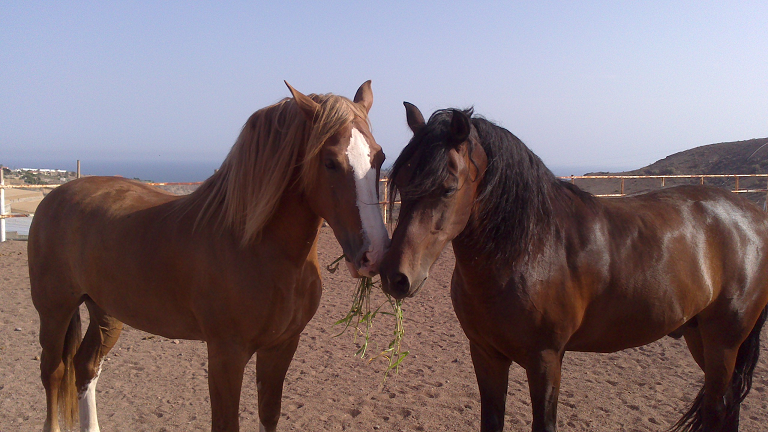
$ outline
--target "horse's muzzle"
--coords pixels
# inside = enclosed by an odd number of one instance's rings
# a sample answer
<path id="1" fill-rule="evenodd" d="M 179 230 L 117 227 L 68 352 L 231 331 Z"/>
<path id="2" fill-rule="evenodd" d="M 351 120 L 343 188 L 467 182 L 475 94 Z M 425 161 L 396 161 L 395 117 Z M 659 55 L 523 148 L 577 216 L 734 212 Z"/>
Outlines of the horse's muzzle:
<path id="1" fill-rule="evenodd" d="M 399 272 L 394 272 L 391 274 L 386 274 L 382 273 L 382 287 L 383 291 L 396 299 L 402 299 L 408 296 L 411 290 L 411 282 L 406 274 Z"/>
<path id="2" fill-rule="evenodd" d="M 354 262 L 346 261 L 350 274 L 353 278 L 372 277 L 378 274 L 379 267 L 379 263 L 371 259 L 370 251 L 368 251 L 363 253 L 361 257 Z"/>

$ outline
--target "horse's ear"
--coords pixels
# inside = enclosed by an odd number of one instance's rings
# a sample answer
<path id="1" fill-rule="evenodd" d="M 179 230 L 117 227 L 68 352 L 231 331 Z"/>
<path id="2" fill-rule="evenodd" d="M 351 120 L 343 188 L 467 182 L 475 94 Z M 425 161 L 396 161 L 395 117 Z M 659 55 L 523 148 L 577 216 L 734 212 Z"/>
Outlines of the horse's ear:
<path id="1" fill-rule="evenodd" d="M 284 81 L 287 86 L 291 92 L 294 100 L 297 104 L 307 120 L 311 123 L 313 123 L 316 115 L 320 110 L 320 105 L 307 96 L 296 90 L 289 84 L 285 81 Z"/>
<path id="2" fill-rule="evenodd" d="M 408 102 L 403 102 L 405 107 L 406 111 L 407 124 L 415 135 L 425 124 L 424 118 L 419 109 L 414 105 Z"/>
<path id="3" fill-rule="evenodd" d="M 354 97 L 354 102 L 361 105 L 368 113 L 372 107 L 373 99 L 373 95 L 371 87 L 371 80 L 368 80 L 361 85 L 357 91 Z"/>
<path id="4" fill-rule="evenodd" d="M 464 112 L 454 109 L 452 112 L 452 117 L 450 127 L 450 132 L 451 140 L 450 144 L 454 145 L 458 145 L 467 140 L 471 130 L 470 118 Z"/>

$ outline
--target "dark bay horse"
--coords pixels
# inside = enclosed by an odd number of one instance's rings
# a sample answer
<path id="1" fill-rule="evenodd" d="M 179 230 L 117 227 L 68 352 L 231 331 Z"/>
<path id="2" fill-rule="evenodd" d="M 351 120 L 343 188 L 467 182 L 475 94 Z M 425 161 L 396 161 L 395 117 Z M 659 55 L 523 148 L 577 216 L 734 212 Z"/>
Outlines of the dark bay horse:
<path id="1" fill-rule="evenodd" d="M 124 323 L 164 337 L 206 341 L 208 349 L 212 431 L 235 431 L 239 429 L 239 400 L 245 365 L 256 352 L 259 418 L 262 431 L 274 431 L 279 418 L 283 381 L 299 341 L 301 332 L 316 311 L 322 293 L 316 242 L 322 218 L 328 222 L 346 254 L 361 274 L 375 274 L 389 239 L 378 208 L 378 175 L 384 155 L 370 132 L 367 115 L 373 99 L 369 80 L 360 87 L 353 101 L 337 95 L 304 95 L 289 86 L 293 96 L 256 112 L 248 120 L 221 168 L 188 197 L 178 197 L 134 181 L 110 177 L 89 177 L 68 183 L 50 193 L 40 204 L 30 229 L 29 264 L 32 300 L 40 316 L 41 376 L 46 393 L 47 415 L 43 431 L 60 431 L 57 405 L 69 427 L 79 415 L 81 431 L 99 431 L 95 406 L 95 388 L 104 357 L 116 342 Z M 79 307 L 85 302 L 91 322 L 81 344 Z"/>
<path id="2" fill-rule="evenodd" d="M 561 364 L 565 351 L 610 352 L 646 344 L 668 335 L 684 338 L 694 359 L 705 373 L 704 385 L 692 407 L 673 428 L 679 431 L 737 432 L 739 407 L 748 392 L 759 353 L 759 340 L 768 301 L 768 219 L 765 213 L 737 195 L 717 188 L 700 186 L 675 187 L 626 198 L 600 199 L 554 177 L 537 156 L 510 132 L 464 110 L 438 110 L 426 123 L 416 107 L 406 103 L 407 121 L 415 135 L 393 166 L 392 200 L 398 191 L 403 202 L 390 248 L 380 266 L 384 291 L 399 299 L 414 294 L 426 280 L 430 267 L 450 240 L 457 260 L 450 289 L 455 312 L 468 338 L 481 398 L 481 432 L 502 431 L 509 369 L 513 361 L 526 369 L 533 411 L 532 431 L 555 431 Z"/>

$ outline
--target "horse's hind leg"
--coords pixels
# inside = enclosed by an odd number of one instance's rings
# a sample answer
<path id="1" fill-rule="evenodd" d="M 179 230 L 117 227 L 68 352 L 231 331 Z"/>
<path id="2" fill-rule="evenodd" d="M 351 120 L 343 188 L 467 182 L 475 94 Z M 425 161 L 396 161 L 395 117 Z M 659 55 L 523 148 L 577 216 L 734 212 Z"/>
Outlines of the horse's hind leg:
<path id="1" fill-rule="evenodd" d="M 692 327 L 694 328 L 689 328 L 684 331 L 683 335 L 689 350 L 692 356 L 700 368 L 704 371 L 704 354 L 703 343 L 701 337 L 701 335 L 696 327 Z"/>
<path id="2" fill-rule="evenodd" d="M 43 432 L 60 432 L 58 413 L 61 411 L 65 427 L 69 428 L 76 419 L 77 413 L 74 407 L 75 395 L 74 371 L 72 367 L 72 359 L 80 341 L 80 316 L 76 305 L 70 310 L 64 312 L 60 309 L 50 310 L 39 308 L 40 322 L 40 334 L 39 338 L 42 350 L 40 366 L 42 383 L 45 389 L 47 412 Z"/>
<path id="3" fill-rule="evenodd" d="M 701 420 L 705 430 L 729 432 L 732 428 L 725 428 L 729 406 L 732 402 L 732 396 L 729 391 L 729 387 L 735 366 L 738 352 L 738 347 L 709 346 L 705 338 L 704 348 L 705 378 L 702 403 Z"/>
<path id="4" fill-rule="evenodd" d="M 719 338 L 716 331 L 701 327 L 687 329 L 684 335 L 689 349 L 694 359 L 705 373 L 705 379 L 704 386 L 696 397 L 689 411 L 675 424 L 671 430 L 681 432 L 734 432 L 738 430 L 737 422 L 735 428 L 726 428 L 726 422 L 730 403 L 729 384 L 735 367 L 738 347 L 727 347 L 723 342 L 718 342 Z"/>
<path id="5" fill-rule="evenodd" d="M 124 326 L 121 322 L 110 316 L 88 298 L 85 302 L 90 314 L 90 323 L 82 343 L 75 356 L 74 360 L 76 375 L 76 385 L 78 393 L 80 424 L 80 430 L 86 432 L 99 432 L 96 409 L 95 390 L 104 357 L 114 346 Z"/>
<path id="6" fill-rule="evenodd" d="M 283 385 L 286 374 L 299 342 L 298 336 L 278 347 L 257 351 L 257 381 L 260 427 L 261 432 L 272 432 L 276 430 L 276 426 L 280 416 Z"/>
<path id="7" fill-rule="evenodd" d="M 686 340 L 698 364 L 705 370 L 705 385 L 697 397 L 692 407 L 674 427 L 673 430 L 692 432 L 706 431 L 727 432 L 738 432 L 740 404 L 750 389 L 752 376 L 759 351 L 760 330 L 768 312 L 764 310 L 747 336 L 742 323 L 726 322 L 722 320 L 713 320 L 700 325 L 698 331 L 694 329 L 686 334 Z"/>
<path id="8" fill-rule="evenodd" d="M 760 345 L 760 335 L 763 325 L 768 317 L 768 307 L 765 307 L 759 315 L 748 336 L 739 346 L 734 371 L 731 378 L 727 395 L 729 408 L 727 413 L 723 432 L 737 432 L 739 424 L 740 405 L 749 393 L 752 385 L 752 378 L 754 371 L 759 359 Z"/>

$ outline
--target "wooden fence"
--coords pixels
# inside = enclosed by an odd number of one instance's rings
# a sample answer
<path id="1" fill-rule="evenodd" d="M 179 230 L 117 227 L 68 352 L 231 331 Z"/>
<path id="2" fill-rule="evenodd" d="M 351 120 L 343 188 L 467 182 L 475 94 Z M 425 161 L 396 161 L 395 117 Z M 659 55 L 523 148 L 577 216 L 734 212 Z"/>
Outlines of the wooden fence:
<path id="1" fill-rule="evenodd" d="M 560 179 L 567 180 L 574 184 L 577 179 L 597 180 L 598 179 L 618 179 L 620 182 L 619 193 L 615 194 L 598 194 L 595 196 L 612 197 L 618 197 L 626 195 L 625 190 L 625 181 L 633 179 L 656 179 L 660 181 L 660 188 L 666 187 L 666 180 L 685 179 L 698 179 L 701 185 L 705 185 L 705 179 L 733 179 L 735 184 L 734 188 L 730 190 L 735 193 L 768 193 L 768 183 L 765 188 L 740 188 L 740 179 L 754 179 L 763 178 L 768 182 L 768 174 L 739 174 L 735 175 L 717 174 L 694 174 L 690 175 L 603 175 L 581 176 L 571 176 L 559 177 Z"/>
<path id="2" fill-rule="evenodd" d="M 768 174 L 745 174 L 729 175 L 707 174 L 693 174 L 689 175 L 603 175 L 581 176 L 564 176 L 558 178 L 575 184 L 577 180 L 619 180 L 618 193 L 594 194 L 599 197 L 620 197 L 626 195 L 625 181 L 630 180 L 655 179 L 660 182 L 659 187 L 665 187 L 668 180 L 697 179 L 699 184 L 705 184 L 705 179 L 733 179 L 734 187 L 730 190 L 735 193 L 761 193 L 768 194 Z M 51 189 L 60 185 L 5 185 L 2 170 L 0 170 L 0 242 L 6 241 L 5 219 L 17 217 L 30 217 L 34 214 L 7 214 L 5 210 L 5 189 L 16 188 L 41 189 Z M 388 192 L 388 178 L 381 178 L 380 183 L 382 200 L 380 203 L 385 221 L 392 211 L 389 207 Z M 764 188 L 757 188 L 753 187 L 741 188 L 740 185 L 744 179 L 765 179 L 766 184 Z M 203 182 L 161 182 L 157 183 L 146 183 L 153 186 L 190 186 L 199 185 Z M 78 164 L 78 178 L 79 176 L 79 162 Z M 399 204 L 398 200 L 393 204 Z"/>

